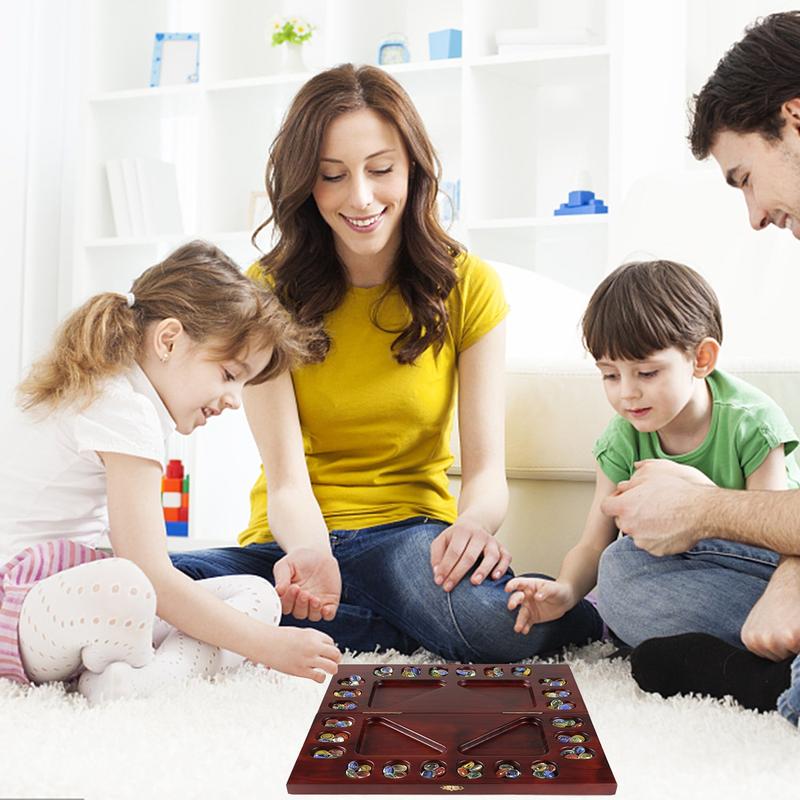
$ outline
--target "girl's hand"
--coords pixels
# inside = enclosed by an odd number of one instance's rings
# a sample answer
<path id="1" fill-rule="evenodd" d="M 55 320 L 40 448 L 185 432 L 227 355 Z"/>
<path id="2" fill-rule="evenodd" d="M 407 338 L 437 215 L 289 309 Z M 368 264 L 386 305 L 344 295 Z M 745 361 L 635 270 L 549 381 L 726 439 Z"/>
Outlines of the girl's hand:
<path id="1" fill-rule="evenodd" d="M 281 599 L 283 614 L 291 614 L 298 619 L 308 619 L 312 621 L 329 620 L 334 618 L 339 603 L 341 591 L 341 577 L 337 560 L 329 553 L 325 554 L 309 548 L 297 548 L 276 562 L 273 571 L 276 591 Z"/>
<path id="2" fill-rule="evenodd" d="M 320 683 L 324 681 L 327 673 L 331 675 L 336 674 L 341 655 L 330 636 L 312 628 L 280 627 L 271 630 L 271 635 L 265 645 L 265 652 L 262 663 L 284 673 L 310 679 Z"/>
<path id="3" fill-rule="evenodd" d="M 457 520 L 454 524 L 444 530 L 431 542 L 431 562 L 435 583 L 448 592 L 452 590 L 482 555 L 482 559 L 476 568 L 470 580 L 473 585 L 478 585 L 491 573 L 492 579 L 497 580 L 505 574 L 511 562 L 511 556 L 508 550 L 497 541 L 495 537 L 480 525 L 468 520 Z"/>
<path id="4" fill-rule="evenodd" d="M 506 584 L 505 591 L 511 593 L 508 603 L 509 610 L 519 609 L 514 627 L 515 632 L 527 635 L 533 625 L 557 619 L 576 605 L 577 600 L 572 589 L 569 585 L 555 581 L 538 578 L 515 577 Z"/>

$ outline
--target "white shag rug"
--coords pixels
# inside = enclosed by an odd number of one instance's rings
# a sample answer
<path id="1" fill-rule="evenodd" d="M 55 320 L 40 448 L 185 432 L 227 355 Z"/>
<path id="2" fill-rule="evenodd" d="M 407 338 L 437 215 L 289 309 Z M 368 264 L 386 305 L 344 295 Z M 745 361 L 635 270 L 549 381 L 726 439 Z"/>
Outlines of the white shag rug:
<path id="1" fill-rule="evenodd" d="M 61 685 L 25 688 L 0 679 L 0 798 L 83 798 L 87 800 L 206 800 L 269 800 L 287 796 L 285 784 L 325 688 L 319 684 L 246 665 L 238 671 L 212 682 L 196 679 L 146 699 L 132 699 L 89 708 L 82 696 L 66 693 Z M 596 644 L 571 652 L 568 658 L 619 785 L 617 796 L 626 800 L 790 798 L 800 794 L 800 733 L 776 713 L 758 714 L 725 702 L 693 698 L 664 699 L 641 692 L 631 678 L 627 662 L 604 660 L 613 647 Z M 407 658 L 396 653 L 345 655 L 345 663 L 435 663 L 441 660 L 421 651 Z"/>

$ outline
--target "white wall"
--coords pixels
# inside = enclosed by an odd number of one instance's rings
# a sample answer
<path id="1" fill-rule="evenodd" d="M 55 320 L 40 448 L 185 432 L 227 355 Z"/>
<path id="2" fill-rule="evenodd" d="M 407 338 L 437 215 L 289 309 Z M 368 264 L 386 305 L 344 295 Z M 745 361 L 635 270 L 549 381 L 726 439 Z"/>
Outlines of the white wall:
<path id="1" fill-rule="evenodd" d="M 0 311 L 0 334 L 3 344 L 0 354 L 0 409 L 7 409 L 25 366 L 46 348 L 59 317 L 59 300 L 71 248 L 72 223 L 70 215 L 73 205 L 71 170 L 75 158 L 78 105 L 78 81 L 73 69 L 74 36 L 79 21 L 69 0 L 38 0 L 28 3 L 3 2 L 0 6 L 0 23 L 5 33 L 0 54 L 0 95 L 4 112 L 0 135 L 0 150 L 3 154 L 3 185 L 0 194 L 0 217 L 3 225 L 4 281 Z"/>
<path id="2" fill-rule="evenodd" d="M 3 45 L 0 49 L 0 75 L 3 81 L 1 94 L 4 122 L 0 127 L 0 149 L 3 179 L 0 194 L 0 229 L 4 246 L 3 292 L 0 297 L 0 395 L 4 400 L 0 407 L 6 407 L 20 373 L 22 333 L 22 312 L 25 218 L 27 104 L 24 89 L 30 61 L 30 6 L 5 1 L 0 7 L 0 25 L 5 32 Z"/>
<path id="3" fill-rule="evenodd" d="M 689 125 L 685 106 L 690 95 L 699 91 L 727 49 L 744 35 L 745 28 L 761 16 L 794 7 L 789 4 L 751 0 L 705 0 L 697 2 L 666 4 L 674 17 L 685 15 L 684 38 L 680 40 L 680 28 L 669 27 L 663 18 L 654 16 L 656 29 L 669 31 L 666 50 L 663 43 L 642 41 L 642 48 L 655 47 L 655 56 L 643 74 L 624 77 L 627 85 L 637 85 L 643 99 L 639 113 L 631 101 L 624 107 L 625 127 L 639 123 L 638 137 L 630 137 L 620 146 L 638 148 L 634 158 L 625 157 L 624 198 L 611 230 L 610 268 L 633 258 L 659 257 L 681 261 L 698 270 L 708 279 L 720 298 L 725 334 L 721 362 L 780 362 L 793 369 L 797 360 L 796 311 L 800 290 L 800 246 L 787 231 L 773 229 L 756 232 L 750 227 L 742 194 L 726 185 L 713 158 L 701 163 L 694 159 L 685 140 Z M 668 48 L 682 48 L 685 68 L 668 77 Z M 671 112 L 667 121 L 657 113 L 661 101 Z M 649 97 L 643 91 L 652 79 L 654 91 Z M 662 61 L 662 70 L 655 70 L 655 61 Z"/>

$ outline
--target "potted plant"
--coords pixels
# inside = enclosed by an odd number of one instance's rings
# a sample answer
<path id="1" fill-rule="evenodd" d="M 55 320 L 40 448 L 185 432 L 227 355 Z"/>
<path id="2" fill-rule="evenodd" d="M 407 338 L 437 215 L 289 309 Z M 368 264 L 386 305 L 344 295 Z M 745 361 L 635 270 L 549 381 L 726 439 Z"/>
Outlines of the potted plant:
<path id="1" fill-rule="evenodd" d="M 296 17 L 276 18 L 273 23 L 271 34 L 271 42 L 273 47 L 281 47 L 282 59 L 282 71 L 287 72 L 305 72 L 306 68 L 303 59 L 302 47 L 304 43 L 311 39 L 315 27 L 303 19 Z"/>

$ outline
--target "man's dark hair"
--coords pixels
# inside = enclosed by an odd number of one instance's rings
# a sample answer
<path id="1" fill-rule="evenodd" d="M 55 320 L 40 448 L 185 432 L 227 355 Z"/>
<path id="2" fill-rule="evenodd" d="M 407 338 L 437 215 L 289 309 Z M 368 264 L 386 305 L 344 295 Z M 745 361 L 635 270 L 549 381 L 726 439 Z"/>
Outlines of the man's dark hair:
<path id="1" fill-rule="evenodd" d="M 772 14 L 758 20 L 746 29 L 746 35 L 727 51 L 699 93 L 693 96 L 691 110 L 691 130 L 688 137 L 693 155 L 700 160 L 707 158 L 718 134 L 726 130 L 738 133 L 759 132 L 766 140 L 779 140 L 784 122 L 780 110 L 785 102 L 800 96 L 800 10 Z"/>
<path id="2" fill-rule="evenodd" d="M 638 361 L 647 360 L 653 353 L 673 347 L 688 353 L 708 336 L 722 343 L 722 321 L 717 297 L 707 281 L 687 266 L 666 260 L 627 263 L 618 268 L 603 280 L 592 295 L 582 320 L 584 346 L 596 360 L 604 359 Z"/>

